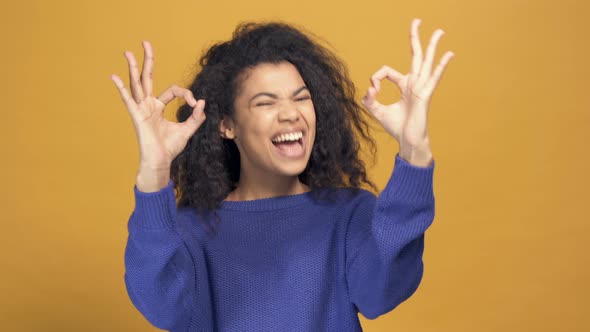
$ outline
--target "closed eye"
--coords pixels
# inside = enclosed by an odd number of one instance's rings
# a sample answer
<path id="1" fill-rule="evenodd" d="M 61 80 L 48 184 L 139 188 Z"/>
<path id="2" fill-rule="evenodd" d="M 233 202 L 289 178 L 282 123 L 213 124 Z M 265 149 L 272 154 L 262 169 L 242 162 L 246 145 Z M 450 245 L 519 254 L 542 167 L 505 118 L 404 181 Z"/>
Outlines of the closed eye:
<path id="1" fill-rule="evenodd" d="M 309 96 L 305 96 L 303 97 L 297 98 L 296 101 L 302 101 L 311 99 L 311 97 Z"/>
<path id="2" fill-rule="evenodd" d="M 256 103 L 255 106 L 270 106 L 274 103 L 270 102 L 259 102 L 261 103 Z"/>

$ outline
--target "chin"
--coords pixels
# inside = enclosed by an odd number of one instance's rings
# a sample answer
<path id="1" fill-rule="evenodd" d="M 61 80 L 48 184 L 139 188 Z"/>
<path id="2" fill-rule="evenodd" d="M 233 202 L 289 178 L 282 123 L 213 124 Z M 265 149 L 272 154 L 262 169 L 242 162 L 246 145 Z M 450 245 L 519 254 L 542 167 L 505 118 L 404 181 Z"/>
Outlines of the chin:
<path id="1" fill-rule="evenodd" d="M 286 176 L 292 177 L 293 176 L 298 176 L 302 173 L 303 173 L 307 166 L 308 162 L 308 160 L 304 161 L 306 162 L 286 162 L 279 165 L 276 168 L 279 174 Z"/>

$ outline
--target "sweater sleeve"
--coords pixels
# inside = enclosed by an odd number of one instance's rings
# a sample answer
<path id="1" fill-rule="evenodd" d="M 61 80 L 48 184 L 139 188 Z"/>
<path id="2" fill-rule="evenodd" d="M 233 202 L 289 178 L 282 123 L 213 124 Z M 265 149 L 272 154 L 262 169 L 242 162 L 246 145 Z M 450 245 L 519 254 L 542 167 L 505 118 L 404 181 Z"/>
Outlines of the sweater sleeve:
<path id="1" fill-rule="evenodd" d="M 140 191 L 134 186 L 135 208 L 130 217 L 128 224 L 128 238 L 125 250 L 125 274 L 124 278 L 128 294 L 133 304 L 152 325 L 162 329 L 175 331 L 179 330 L 186 331 L 190 323 L 191 311 L 194 292 L 195 271 L 192 259 L 187 247 L 175 227 L 175 222 L 177 212 L 172 179 L 169 184 L 158 192 L 146 193 Z"/>
<path id="2" fill-rule="evenodd" d="M 384 189 L 377 199 L 371 194 L 359 199 L 351 215 L 347 235 L 347 283 L 350 300 L 367 319 L 374 319 L 392 310 L 412 295 L 420 283 L 423 273 L 424 233 L 434 220 L 434 197 L 432 188 L 434 163 L 427 167 L 419 167 L 410 164 L 396 155 L 393 173 Z"/>

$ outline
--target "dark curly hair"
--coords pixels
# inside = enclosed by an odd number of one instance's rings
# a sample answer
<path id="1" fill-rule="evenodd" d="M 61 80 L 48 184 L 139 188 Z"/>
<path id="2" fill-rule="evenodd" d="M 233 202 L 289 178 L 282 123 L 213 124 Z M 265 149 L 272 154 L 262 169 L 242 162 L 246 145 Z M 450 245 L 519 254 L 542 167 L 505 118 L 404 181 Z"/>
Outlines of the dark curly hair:
<path id="1" fill-rule="evenodd" d="M 309 186 L 312 191 L 348 187 L 358 190 L 364 183 L 375 190 L 375 185 L 368 179 L 364 162 L 359 158 L 360 144 L 357 136 L 363 138 L 374 155 L 375 144 L 369 133 L 369 125 L 363 117 L 364 109 L 355 100 L 355 88 L 348 76 L 346 66 L 330 51 L 293 26 L 280 22 L 265 23 L 241 23 L 235 30 L 231 40 L 215 44 L 202 55 L 199 61 L 200 69 L 189 88 L 197 99 L 205 99 L 206 120 L 188 142 L 186 147 L 172 162 L 171 177 L 175 183 L 178 207 L 188 206 L 196 208 L 199 212 L 214 211 L 222 200 L 236 187 L 240 172 L 240 155 L 234 141 L 222 138 L 219 132 L 219 124 L 223 117 L 232 117 L 234 100 L 238 93 L 241 72 L 262 63 L 278 63 L 286 61 L 295 66 L 309 89 L 316 114 L 316 136 L 308 165 L 299 176 L 300 181 Z M 192 107 L 184 103 L 178 110 L 176 116 L 178 121 L 183 122 L 192 115 Z"/>

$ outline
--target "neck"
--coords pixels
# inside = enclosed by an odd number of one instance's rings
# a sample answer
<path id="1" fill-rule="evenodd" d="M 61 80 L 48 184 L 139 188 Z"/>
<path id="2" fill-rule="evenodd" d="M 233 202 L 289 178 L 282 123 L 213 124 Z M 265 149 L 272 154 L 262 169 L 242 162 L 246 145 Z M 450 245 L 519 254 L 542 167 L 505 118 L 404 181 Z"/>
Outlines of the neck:
<path id="1" fill-rule="evenodd" d="M 299 180 L 297 176 L 275 176 L 267 174 L 261 174 L 261 176 L 253 176 L 253 174 L 246 174 L 242 171 L 240 174 L 240 179 L 236 188 L 236 189 L 229 194 L 226 199 L 228 201 L 236 201 L 253 200 L 258 199 L 300 194 L 309 191 L 309 187 L 301 182 Z"/>

